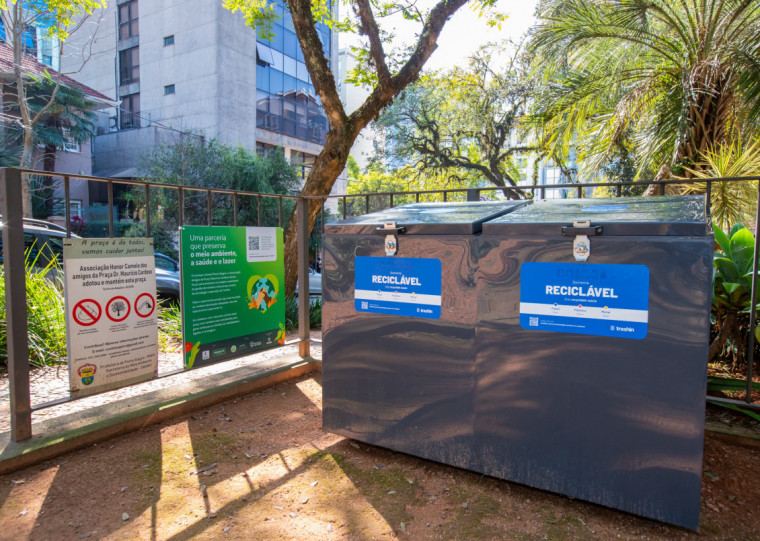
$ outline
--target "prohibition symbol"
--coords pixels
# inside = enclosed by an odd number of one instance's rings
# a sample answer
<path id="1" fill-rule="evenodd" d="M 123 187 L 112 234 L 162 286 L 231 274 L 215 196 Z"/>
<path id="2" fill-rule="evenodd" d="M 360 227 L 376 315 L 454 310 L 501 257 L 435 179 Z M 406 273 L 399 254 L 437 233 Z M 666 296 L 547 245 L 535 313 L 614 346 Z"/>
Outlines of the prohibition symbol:
<path id="1" fill-rule="evenodd" d="M 150 293 L 143 293 L 136 298 L 135 303 L 135 311 L 138 316 L 143 318 L 147 318 L 154 312 L 155 308 L 155 301 L 153 297 Z"/>
<path id="2" fill-rule="evenodd" d="M 126 319 L 130 312 L 130 303 L 124 296 L 117 296 L 110 299 L 106 305 L 106 314 L 109 319 L 115 322 L 120 322 Z"/>
<path id="3" fill-rule="evenodd" d="M 90 326 L 96 323 L 100 318 L 102 314 L 101 307 L 98 302 L 92 299 L 83 299 L 74 306 L 72 313 L 72 317 L 77 324 L 84 326 Z"/>

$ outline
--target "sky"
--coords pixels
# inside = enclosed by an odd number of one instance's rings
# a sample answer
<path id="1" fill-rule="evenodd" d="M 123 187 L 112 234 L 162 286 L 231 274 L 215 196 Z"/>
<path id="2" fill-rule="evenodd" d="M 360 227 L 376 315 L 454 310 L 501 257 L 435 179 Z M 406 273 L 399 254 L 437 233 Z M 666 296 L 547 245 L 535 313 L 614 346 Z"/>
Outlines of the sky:
<path id="1" fill-rule="evenodd" d="M 498 0 L 496 4 L 497 10 L 510 16 L 502 24 L 501 30 L 489 28 L 484 18 L 480 18 L 471 8 L 466 5 L 458 10 L 446 24 L 442 33 L 438 40 L 438 47 L 426 64 L 426 70 L 446 69 L 455 65 L 466 66 L 467 59 L 479 46 L 489 42 L 509 38 L 517 41 L 534 22 L 533 14 L 538 0 Z M 394 19 L 381 22 L 381 27 L 387 28 L 393 23 L 398 42 L 412 43 L 416 41 L 415 32 L 419 31 L 421 24 L 404 21 L 400 16 Z M 341 48 L 347 46 L 348 40 L 344 41 L 345 35 L 341 35 Z M 420 4 L 433 4 L 432 0 L 420 0 Z"/>

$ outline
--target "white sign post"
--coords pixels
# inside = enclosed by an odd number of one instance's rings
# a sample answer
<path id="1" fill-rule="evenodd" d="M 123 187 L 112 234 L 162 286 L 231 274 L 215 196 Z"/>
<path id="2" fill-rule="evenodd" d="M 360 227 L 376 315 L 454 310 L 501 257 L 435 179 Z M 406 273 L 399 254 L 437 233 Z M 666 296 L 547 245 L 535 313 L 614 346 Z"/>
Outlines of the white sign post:
<path id="1" fill-rule="evenodd" d="M 90 239 L 70 238 L 64 241 L 65 301 L 70 391 L 72 395 L 81 396 L 113 389 L 151 379 L 157 375 L 158 350 L 155 263 L 152 238 Z"/>

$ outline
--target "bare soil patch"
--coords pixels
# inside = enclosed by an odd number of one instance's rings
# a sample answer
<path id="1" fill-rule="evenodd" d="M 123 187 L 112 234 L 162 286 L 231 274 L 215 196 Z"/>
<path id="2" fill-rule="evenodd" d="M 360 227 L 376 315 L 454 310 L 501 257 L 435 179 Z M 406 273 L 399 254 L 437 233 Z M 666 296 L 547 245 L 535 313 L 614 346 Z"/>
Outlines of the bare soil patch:
<path id="1" fill-rule="evenodd" d="M 0 539 L 392 539 L 760 539 L 760 450 L 706 437 L 701 528 L 698 534 L 571 499 L 348 440 L 321 430 L 321 390 L 319 376 L 312 376 L 240 398 L 4 476 L 0 476 Z"/>

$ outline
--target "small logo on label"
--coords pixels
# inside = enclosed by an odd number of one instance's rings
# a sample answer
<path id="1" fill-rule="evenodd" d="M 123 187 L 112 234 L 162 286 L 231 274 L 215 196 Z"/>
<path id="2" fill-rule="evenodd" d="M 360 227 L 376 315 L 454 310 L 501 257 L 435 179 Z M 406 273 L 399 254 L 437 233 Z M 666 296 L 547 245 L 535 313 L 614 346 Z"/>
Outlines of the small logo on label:
<path id="1" fill-rule="evenodd" d="M 81 378 L 84 385 L 88 385 L 92 384 L 94 380 L 94 376 L 97 370 L 96 366 L 88 363 L 84 365 L 78 369 L 78 373 Z"/>
<path id="2" fill-rule="evenodd" d="M 208 360 L 210 357 L 210 351 L 208 350 L 204 350 L 202 353 L 202 360 Z"/>

